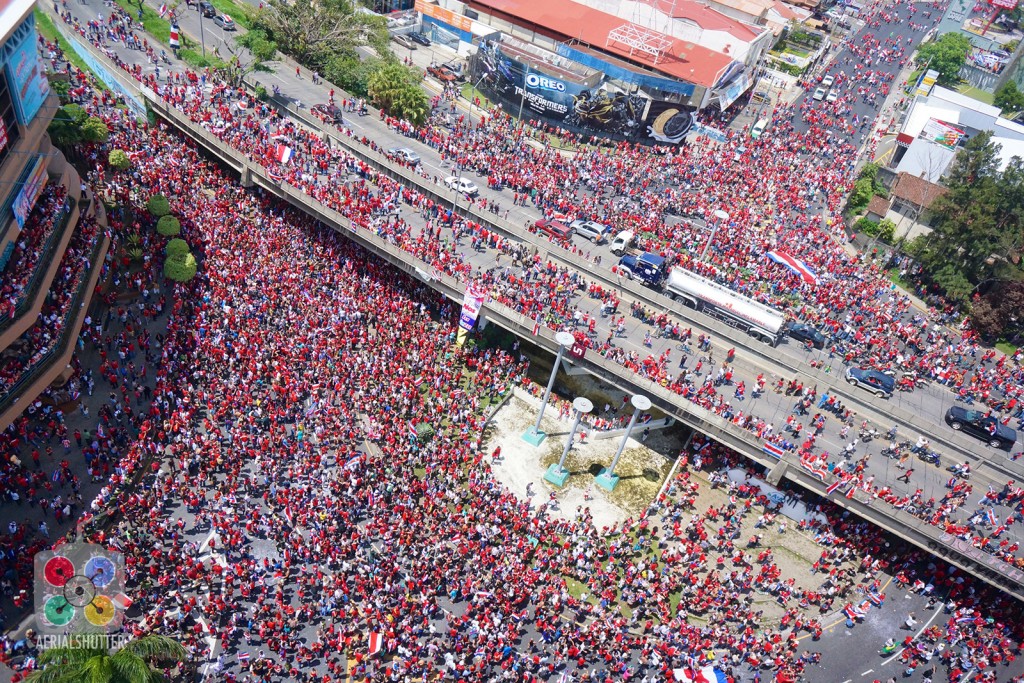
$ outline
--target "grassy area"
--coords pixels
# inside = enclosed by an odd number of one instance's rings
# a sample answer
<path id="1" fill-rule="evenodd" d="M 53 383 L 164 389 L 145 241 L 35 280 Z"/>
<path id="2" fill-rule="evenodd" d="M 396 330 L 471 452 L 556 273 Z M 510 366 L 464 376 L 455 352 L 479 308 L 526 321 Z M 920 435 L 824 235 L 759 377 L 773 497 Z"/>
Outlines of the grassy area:
<path id="1" fill-rule="evenodd" d="M 480 91 L 475 88 L 471 83 L 464 83 L 461 87 L 461 95 L 468 100 L 472 102 L 475 98 L 479 98 L 481 104 L 480 106 L 485 109 L 490 107 L 491 104 L 487 97 Z"/>
<path id="2" fill-rule="evenodd" d="M 1001 340 L 995 343 L 995 348 L 1004 354 L 1008 356 L 1013 356 L 1019 348 L 1015 346 L 1004 340 Z"/>
<path id="3" fill-rule="evenodd" d="M 887 271 L 887 275 L 890 280 L 898 286 L 907 291 L 913 293 L 915 290 L 915 286 L 913 283 L 906 280 L 901 277 L 898 269 L 892 269 Z"/>
<path id="4" fill-rule="evenodd" d="M 963 84 L 957 88 L 958 92 L 978 101 L 991 105 L 994 103 L 994 94 L 989 92 L 984 91 L 969 85 Z"/>
<path id="5" fill-rule="evenodd" d="M 142 23 L 145 31 L 166 46 L 169 46 L 170 22 L 166 19 L 162 18 L 155 10 L 147 6 L 143 6 L 142 11 Z M 137 4 L 132 3 L 125 0 L 116 0 L 116 4 L 130 14 L 132 18 L 137 20 L 139 8 Z"/>
<path id="6" fill-rule="evenodd" d="M 104 91 L 108 89 L 106 85 L 89 67 L 59 32 L 48 15 L 37 9 L 34 12 L 38 32 L 50 41 L 55 41 L 60 47 L 68 61 L 79 69 L 90 74 Z"/>
<path id="7" fill-rule="evenodd" d="M 234 20 L 236 24 L 248 30 L 251 28 L 252 23 L 250 13 L 251 9 L 233 1 L 235 0 L 209 0 L 212 5 L 220 12 L 228 15 Z"/>
<path id="8" fill-rule="evenodd" d="M 220 69 L 226 66 L 225 62 L 208 51 L 205 58 L 200 51 L 193 48 L 183 48 L 178 51 L 178 54 L 181 59 L 194 68 L 200 69 L 210 67 L 216 69 Z"/>

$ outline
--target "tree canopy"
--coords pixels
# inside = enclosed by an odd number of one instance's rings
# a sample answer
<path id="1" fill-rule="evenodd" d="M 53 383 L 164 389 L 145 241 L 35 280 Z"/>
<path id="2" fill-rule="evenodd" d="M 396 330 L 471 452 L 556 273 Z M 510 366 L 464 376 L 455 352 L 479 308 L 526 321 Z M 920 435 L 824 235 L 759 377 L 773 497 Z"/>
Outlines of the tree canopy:
<path id="1" fill-rule="evenodd" d="M 998 107 L 1006 113 L 1017 112 L 1024 110 L 1024 92 L 1021 92 L 1014 80 L 1010 79 L 994 93 L 994 105 Z"/>
<path id="2" fill-rule="evenodd" d="M 263 38 L 308 68 L 319 72 L 327 80 L 356 94 L 365 95 L 367 71 L 360 68 L 360 55 L 355 48 L 368 45 L 380 57 L 368 60 L 372 68 L 382 62 L 395 60 L 389 49 L 386 23 L 383 17 L 359 10 L 358 4 L 347 0 L 270 0 L 253 18 L 253 30 L 263 31 Z"/>
<path id="3" fill-rule="evenodd" d="M 249 74 L 255 72 L 272 73 L 273 69 L 268 63 L 275 59 L 278 49 L 276 42 L 271 39 L 264 28 L 253 28 L 235 39 L 233 47 L 225 42 L 225 46 L 231 55 L 221 70 L 228 81 L 237 86 L 241 84 L 243 79 Z"/>
<path id="4" fill-rule="evenodd" d="M 960 72 L 972 47 L 969 39 L 958 32 L 952 32 L 944 34 L 936 40 L 919 46 L 917 61 L 923 66 L 937 71 L 939 75 L 938 82 L 944 85 L 956 84 L 960 79 Z"/>
<path id="5" fill-rule="evenodd" d="M 103 120 L 97 117 L 91 116 L 78 104 L 67 104 L 60 107 L 56 113 L 48 128 L 49 135 L 54 144 L 66 149 L 80 143 L 105 143 L 109 137 L 109 130 Z"/>
<path id="6" fill-rule="evenodd" d="M 25 679 L 26 683 L 120 683 L 150 683 L 163 680 L 163 676 L 153 667 L 153 663 L 166 663 L 183 662 L 188 655 L 183 646 L 170 637 L 159 635 L 148 635 L 129 642 L 112 654 L 108 648 L 76 646 L 49 648 L 40 655 L 39 662 L 42 668 L 33 672 Z"/>
<path id="7" fill-rule="evenodd" d="M 417 126 L 424 124 L 429 113 L 429 101 L 419 82 L 419 72 L 397 63 L 390 63 L 382 66 L 370 75 L 368 83 L 368 92 L 374 104 L 391 115 L 409 121 Z"/>
<path id="8" fill-rule="evenodd" d="M 931 207 L 934 232 L 916 239 L 911 245 L 911 252 L 923 266 L 929 278 L 955 300 L 965 301 L 980 284 L 995 279 L 1015 280 L 1024 276 L 1020 268 L 1021 251 L 1024 246 L 1024 161 L 1015 156 L 1003 171 L 999 171 L 998 148 L 991 141 L 991 132 L 983 132 L 968 141 L 953 163 L 946 179 L 947 193 L 935 200 Z"/>

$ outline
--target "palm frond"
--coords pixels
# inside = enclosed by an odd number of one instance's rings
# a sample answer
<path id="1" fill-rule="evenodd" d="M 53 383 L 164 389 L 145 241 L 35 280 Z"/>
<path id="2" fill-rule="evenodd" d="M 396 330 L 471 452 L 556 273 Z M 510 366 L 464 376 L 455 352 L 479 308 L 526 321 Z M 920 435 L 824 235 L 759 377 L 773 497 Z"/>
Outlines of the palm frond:
<path id="1" fill-rule="evenodd" d="M 154 634 L 133 640 L 122 647 L 114 656 L 115 658 L 123 652 L 131 654 L 144 659 L 155 659 L 165 661 L 183 661 L 187 656 L 187 650 L 175 639 L 167 636 Z"/>
<path id="2" fill-rule="evenodd" d="M 152 671 L 145 659 L 122 649 L 111 658 L 112 667 L 114 674 L 109 683 L 150 683 Z"/>

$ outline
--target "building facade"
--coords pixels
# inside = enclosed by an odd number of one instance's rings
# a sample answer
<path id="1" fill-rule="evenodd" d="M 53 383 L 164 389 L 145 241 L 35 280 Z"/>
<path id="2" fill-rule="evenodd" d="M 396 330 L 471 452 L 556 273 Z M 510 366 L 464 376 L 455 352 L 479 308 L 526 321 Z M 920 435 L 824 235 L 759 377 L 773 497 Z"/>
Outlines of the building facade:
<path id="1" fill-rule="evenodd" d="M 45 65 L 39 54 L 32 0 L 7 0 L 0 8 L 0 242 L 0 428 L 5 428 L 21 415 L 41 409 L 43 400 L 52 404 L 70 398 L 58 388 L 68 379 L 75 343 L 84 320 L 109 244 L 103 212 L 85 191 L 77 171 L 53 145 L 45 131 L 59 109 L 58 97 L 51 91 Z"/>

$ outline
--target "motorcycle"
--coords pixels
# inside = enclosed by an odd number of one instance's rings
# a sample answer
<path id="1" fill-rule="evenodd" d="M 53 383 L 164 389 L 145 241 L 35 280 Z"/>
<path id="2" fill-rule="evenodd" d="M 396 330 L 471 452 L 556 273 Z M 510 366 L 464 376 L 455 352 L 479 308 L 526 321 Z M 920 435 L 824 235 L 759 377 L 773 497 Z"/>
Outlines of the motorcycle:
<path id="1" fill-rule="evenodd" d="M 971 475 L 971 471 L 969 466 L 965 464 L 954 464 L 946 468 L 947 471 L 965 480 L 969 480 Z"/>
<path id="2" fill-rule="evenodd" d="M 859 432 L 859 437 L 862 442 L 869 442 L 878 435 L 875 429 L 861 429 Z"/>
<path id="3" fill-rule="evenodd" d="M 940 455 L 934 451 L 929 451 L 923 450 L 918 453 L 918 458 L 925 462 L 936 465 L 940 465 Z"/>

